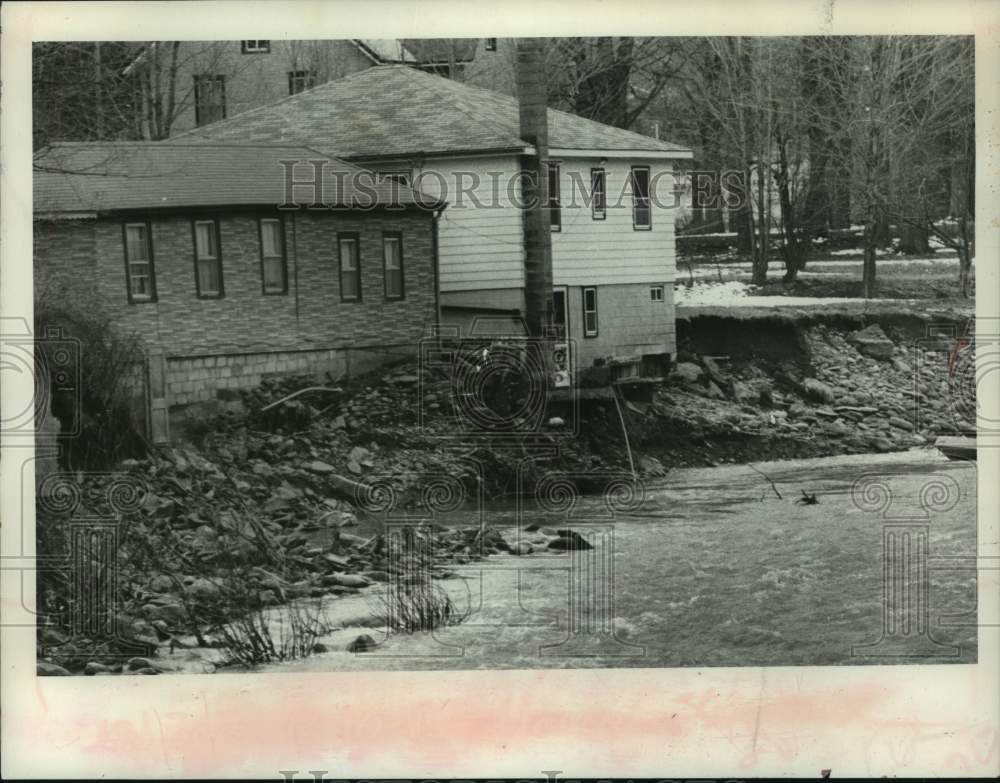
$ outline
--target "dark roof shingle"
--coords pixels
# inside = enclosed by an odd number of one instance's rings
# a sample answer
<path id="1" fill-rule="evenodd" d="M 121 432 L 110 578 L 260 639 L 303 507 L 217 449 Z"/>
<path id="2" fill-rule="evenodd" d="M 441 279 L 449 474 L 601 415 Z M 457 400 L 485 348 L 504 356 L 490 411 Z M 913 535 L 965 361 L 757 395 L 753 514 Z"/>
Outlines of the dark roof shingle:
<path id="1" fill-rule="evenodd" d="M 54 144 L 34 159 L 34 209 L 36 213 L 94 212 L 132 209 L 256 205 L 277 205 L 285 203 L 285 168 L 280 161 L 323 161 L 322 204 L 333 207 L 365 207 L 390 204 L 438 206 L 436 199 L 389 181 L 374 183 L 369 172 L 303 146 L 203 143 L 189 142 L 82 142 Z M 295 180 L 312 179 L 313 167 L 294 167 Z M 304 202 L 310 191 L 296 188 L 293 195 Z"/>
<path id="2" fill-rule="evenodd" d="M 522 149 L 527 145 L 520 137 L 517 100 L 509 96 L 464 84 L 401 65 L 373 67 L 273 103 L 194 130 L 178 137 L 249 143 L 267 142 L 309 144 L 342 158 L 362 159 L 423 154 L 441 154 Z M 552 109 L 548 112 L 550 148 L 634 152 L 689 153 L 684 147 Z"/>

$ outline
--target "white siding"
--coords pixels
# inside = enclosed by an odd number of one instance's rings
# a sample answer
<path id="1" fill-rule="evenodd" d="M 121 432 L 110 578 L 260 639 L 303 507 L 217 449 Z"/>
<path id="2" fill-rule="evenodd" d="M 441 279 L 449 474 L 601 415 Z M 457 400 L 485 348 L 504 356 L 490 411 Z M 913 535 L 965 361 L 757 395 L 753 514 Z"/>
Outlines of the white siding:
<path id="1" fill-rule="evenodd" d="M 558 285 L 589 285 L 647 283 L 671 285 L 675 275 L 675 252 L 672 166 L 670 162 L 633 160 L 567 159 L 561 161 L 562 231 L 552 233 L 554 283 Z M 440 283 L 442 292 L 522 288 L 524 283 L 522 213 L 511 202 L 506 190 L 520 163 L 515 156 L 425 161 L 424 168 L 413 171 L 416 184 L 426 193 L 449 200 L 439 226 Z M 652 229 L 634 230 L 631 194 L 628 188 L 630 166 L 648 163 L 653 187 Z M 607 207 L 605 220 L 594 220 L 584 196 L 589 197 L 591 168 L 605 168 L 607 181 Z M 456 191 L 474 181 L 477 185 L 461 195 Z M 575 185 L 571 176 L 575 171 L 579 184 Z"/>
<path id="2" fill-rule="evenodd" d="M 518 171 L 518 162 L 515 156 L 425 161 L 424 169 L 414 171 L 415 182 L 421 190 L 431 195 L 444 197 L 450 203 L 442 215 L 439 226 L 440 283 L 442 292 L 488 289 L 522 288 L 524 284 L 524 256 L 521 212 L 512 204 L 507 192 L 508 185 L 514 172 Z"/>
<path id="3" fill-rule="evenodd" d="M 561 161 L 560 178 L 562 201 L 562 231 L 552 233 L 554 283 L 558 285 L 588 285 L 642 283 L 672 284 L 675 272 L 675 250 L 672 165 L 669 161 L 609 160 L 602 164 L 599 160 L 568 158 Z M 652 205 L 652 229 L 634 230 L 631 195 L 628 189 L 630 166 L 648 164 L 650 169 Z M 591 168 L 604 168 L 607 181 L 607 207 L 605 220 L 594 220 L 589 205 Z M 573 184 L 572 172 L 577 174 L 577 185 Z M 581 182 L 589 202 L 584 201 Z"/>

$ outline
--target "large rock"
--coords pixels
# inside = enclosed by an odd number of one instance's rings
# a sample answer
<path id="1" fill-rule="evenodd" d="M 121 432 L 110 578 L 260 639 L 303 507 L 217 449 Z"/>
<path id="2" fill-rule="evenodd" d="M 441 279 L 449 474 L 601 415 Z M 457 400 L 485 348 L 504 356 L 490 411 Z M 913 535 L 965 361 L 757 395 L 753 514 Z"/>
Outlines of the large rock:
<path id="1" fill-rule="evenodd" d="M 872 324 L 864 329 L 853 333 L 847 338 L 863 354 L 881 360 L 891 360 L 896 350 L 896 346 L 885 334 L 877 324 Z"/>
<path id="2" fill-rule="evenodd" d="M 201 601 L 213 601 L 221 598 L 221 589 L 217 584 L 206 578 L 197 578 L 191 585 L 187 586 L 186 591 L 195 598 Z"/>
<path id="3" fill-rule="evenodd" d="M 348 652 L 357 653 L 368 652 L 374 649 L 376 646 L 375 640 L 368 634 L 362 634 L 355 638 L 346 648 Z"/>
<path id="4" fill-rule="evenodd" d="M 593 546 L 580 535 L 574 531 L 569 529 L 561 529 L 557 531 L 559 537 L 549 542 L 548 548 L 552 550 L 586 550 L 593 549 Z"/>
<path id="5" fill-rule="evenodd" d="M 700 366 L 692 362 L 680 362 L 675 366 L 674 370 L 677 375 L 683 382 L 691 384 L 698 382 L 704 372 Z"/>
<path id="6" fill-rule="evenodd" d="M 36 665 L 36 676 L 69 676 L 70 672 L 66 668 L 50 662 L 42 661 L 38 661 Z"/>
<path id="7" fill-rule="evenodd" d="M 805 397 L 815 402 L 830 404 L 834 403 L 836 398 L 833 389 L 828 385 L 814 378 L 806 378 L 802 384 L 802 391 Z"/>

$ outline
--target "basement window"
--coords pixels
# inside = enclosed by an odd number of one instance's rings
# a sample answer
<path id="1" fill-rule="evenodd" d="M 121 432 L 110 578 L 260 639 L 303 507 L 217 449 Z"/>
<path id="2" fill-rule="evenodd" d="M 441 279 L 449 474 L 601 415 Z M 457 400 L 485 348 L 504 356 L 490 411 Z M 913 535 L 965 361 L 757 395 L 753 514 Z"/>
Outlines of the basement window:
<path id="1" fill-rule="evenodd" d="M 241 52 L 244 54 L 255 54 L 270 53 L 270 40 L 245 40 L 241 42 Z"/>
<path id="2" fill-rule="evenodd" d="M 633 224 L 634 230 L 651 230 L 650 174 L 649 167 L 633 166 L 631 170 L 631 185 L 633 208 Z"/>
<path id="3" fill-rule="evenodd" d="M 262 288 L 263 294 L 287 294 L 287 277 L 285 248 L 283 226 L 279 219 L 263 219 L 259 220 L 260 234 Z"/>
<path id="4" fill-rule="evenodd" d="M 195 270 L 197 297 L 202 298 L 221 298 L 224 293 L 223 286 L 218 221 L 212 220 L 195 220 L 193 226 L 195 250 Z"/>
<path id="5" fill-rule="evenodd" d="M 650 289 L 650 297 L 651 301 L 656 302 L 664 302 L 664 286 L 652 286 Z"/>
<path id="6" fill-rule="evenodd" d="M 582 288 L 583 320 L 584 336 L 590 338 L 598 336 L 598 326 L 597 293 L 596 288 L 592 287 Z"/>
<path id="7" fill-rule="evenodd" d="M 361 301 L 362 295 L 360 272 L 360 262 L 359 241 L 357 233 L 340 233 L 338 237 L 338 249 L 339 257 L 341 301 Z"/>
<path id="8" fill-rule="evenodd" d="M 550 227 L 553 232 L 561 232 L 561 226 L 560 170 L 560 164 L 556 162 L 548 162 L 548 206 L 550 217 Z"/>
<path id="9" fill-rule="evenodd" d="M 128 223 L 123 226 L 125 251 L 127 292 L 129 303 L 151 302 L 156 300 L 152 250 L 149 223 Z"/>

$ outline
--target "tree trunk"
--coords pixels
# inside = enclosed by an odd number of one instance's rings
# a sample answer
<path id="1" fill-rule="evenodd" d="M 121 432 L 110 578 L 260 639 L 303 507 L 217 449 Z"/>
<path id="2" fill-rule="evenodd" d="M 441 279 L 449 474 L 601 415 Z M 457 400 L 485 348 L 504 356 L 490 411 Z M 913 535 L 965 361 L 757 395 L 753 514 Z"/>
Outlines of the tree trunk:
<path id="1" fill-rule="evenodd" d="M 930 250 L 928 230 L 924 227 L 907 223 L 902 226 L 900 232 L 901 238 L 900 249 L 903 254 L 927 254 Z"/>
<path id="2" fill-rule="evenodd" d="M 744 203 L 741 207 L 731 212 L 731 225 L 735 226 L 734 230 L 737 236 L 737 250 L 741 253 L 752 253 L 753 246 L 751 238 L 752 230 L 752 219 L 750 213 L 750 208 L 748 203 Z"/>
<path id="3" fill-rule="evenodd" d="M 968 295 L 969 279 L 971 268 L 971 259 L 968 247 L 963 246 L 958 249 L 958 254 L 960 263 L 959 276 L 959 285 L 962 297 L 967 299 Z"/>
<path id="4" fill-rule="evenodd" d="M 882 247 L 888 246 L 891 242 L 891 229 L 888 217 L 884 212 L 880 211 L 872 227 L 872 242 L 873 246 Z"/>
<path id="5" fill-rule="evenodd" d="M 876 220 L 874 215 L 870 215 L 870 219 L 866 222 L 864 236 L 864 249 L 863 272 L 863 295 L 865 299 L 874 297 L 876 281 Z"/>

